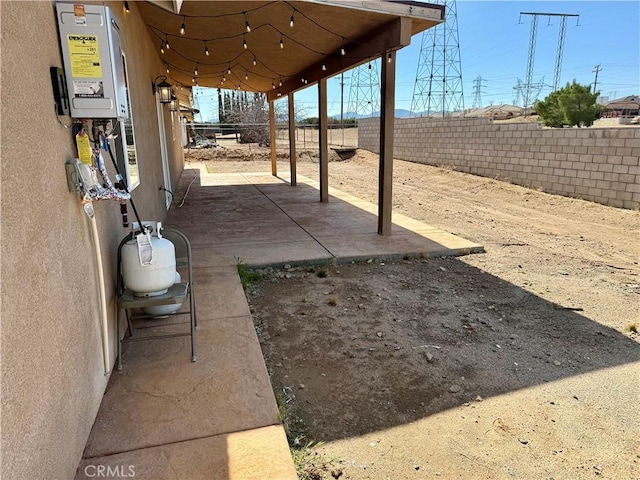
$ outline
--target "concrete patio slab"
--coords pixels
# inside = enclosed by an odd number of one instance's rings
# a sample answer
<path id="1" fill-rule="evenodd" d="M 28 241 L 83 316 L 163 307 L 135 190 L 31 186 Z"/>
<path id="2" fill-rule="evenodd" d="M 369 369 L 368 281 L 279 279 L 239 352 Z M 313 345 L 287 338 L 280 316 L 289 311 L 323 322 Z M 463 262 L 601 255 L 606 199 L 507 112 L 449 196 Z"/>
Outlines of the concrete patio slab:
<path id="1" fill-rule="evenodd" d="M 280 461 L 290 455 L 283 427 L 278 425 L 239 432 L 235 432 L 111 455 L 82 460 L 75 480 L 96 479 L 98 466 L 109 467 L 114 471 L 119 471 L 133 478 L 144 480 L 174 480 L 178 479 L 197 480 L 276 480 L 297 478 L 292 462 Z"/>
<path id="2" fill-rule="evenodd" d="M 125 344 L 124 371 L 113 373 L 85 450 L 85 458 L 107 455 L 216 435 L 278 424 L 277 407 L 251 317 L 205 320 L 198 309 L 199 323 L 197 334 L 197 362 L 191 363 L 190 358 L 189 336 Z M 175 325 L 168 327 L 161 327 L 143 334 L 153 334 L 174 332 L 185 325 Z"/>

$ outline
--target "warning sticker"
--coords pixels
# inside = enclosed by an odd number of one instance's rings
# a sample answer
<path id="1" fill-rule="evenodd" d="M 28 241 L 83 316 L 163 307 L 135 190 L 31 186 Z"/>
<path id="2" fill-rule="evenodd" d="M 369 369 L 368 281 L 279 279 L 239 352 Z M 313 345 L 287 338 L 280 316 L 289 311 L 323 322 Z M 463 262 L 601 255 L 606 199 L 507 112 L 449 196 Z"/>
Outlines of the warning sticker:
<path id="1" fill-rule="evenodd" d="M 75 24 L 78 25 L 86 25 L 85 6 L 76 4 L 75 6 L 74 4 L 74 10 Z"/>
<path id="2" fill-rule="evenodd" d="M 67 38 L 70 60 L 72 77 L 94 78 L 98 78 L 102 77 L 102 72 L 98 42 L 98 37 L 95 35 L 86 35 L 68 34 Z"/>
<path id="3" fill-rule="evenodd" d="M 102 81 L 82 81 L 74 80 L 73 83 L 74 97 L 89 98 L 104 98 L 104 90 Z"/>

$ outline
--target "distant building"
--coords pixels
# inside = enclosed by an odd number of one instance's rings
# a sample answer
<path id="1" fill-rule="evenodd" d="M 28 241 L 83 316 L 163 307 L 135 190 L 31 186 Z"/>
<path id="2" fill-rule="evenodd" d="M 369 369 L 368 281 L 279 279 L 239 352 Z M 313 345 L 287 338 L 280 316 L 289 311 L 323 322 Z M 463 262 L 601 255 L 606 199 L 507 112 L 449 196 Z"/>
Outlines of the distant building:
<path id="1" fill-rule="evenodd" d="M 626 118 L 638 116 L 640 115 L 640 97 L 636 95 L 633 95 L 611 101 L 606 104 L 602 117 L 609 118 L 621 117 Z"/>

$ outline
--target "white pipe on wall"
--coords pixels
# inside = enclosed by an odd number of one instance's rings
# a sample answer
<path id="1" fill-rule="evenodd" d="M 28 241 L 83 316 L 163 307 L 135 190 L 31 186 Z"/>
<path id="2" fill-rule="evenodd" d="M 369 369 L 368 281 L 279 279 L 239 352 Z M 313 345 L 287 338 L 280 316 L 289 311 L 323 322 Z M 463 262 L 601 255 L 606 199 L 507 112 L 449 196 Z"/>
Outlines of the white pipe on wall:
<path id="1" fill-rule="evenodd" d="M 96 224 L 95 215 L 91 202 L 87 202 L 84 206 L 85 211 L 89 217 L 93 239 L 95 256 L 98 270 L 97 273 L 99 285 L 100 304 L 101 312 L 101 328 L 103 356 L 105 375 L 110 374 L 110 361 L 108 337 L 108 320 L 106 296 L 103 265 L 99 237 Z"/>

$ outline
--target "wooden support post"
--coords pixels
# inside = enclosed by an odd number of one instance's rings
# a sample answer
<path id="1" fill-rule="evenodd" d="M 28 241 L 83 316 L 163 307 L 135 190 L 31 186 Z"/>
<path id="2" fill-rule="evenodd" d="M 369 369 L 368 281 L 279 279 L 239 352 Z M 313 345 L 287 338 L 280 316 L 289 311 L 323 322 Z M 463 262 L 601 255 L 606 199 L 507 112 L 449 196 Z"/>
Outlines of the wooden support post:
<path id="1" fill-rule="evenodd" d="M 290 172 L 290 186 L 297 186 L 296 163 L 296 140 L 295 136 L 296 132 L 295 113 L 294 104 L 294 93 L 292 92 L 288 94 L 288 105 L 289 127 Z"/>
<path id="2" fill-rule="evenodd" d="M 381 103 L 380 136 L 379 179 L 378 224 L 378 235 L 391 235 L 392 223 L 392 191 L 393 169 L 393 148 L 395 99 L 395 80 L 396 52 L 392 51 L 382 57 L 381 82 Z"/>
<path id="3" fill-rule="evenodd" d="M 328 117 L 327 94 L 327 79 L 321 79 L 318 84 L 319 116 L 319 161 L 320 201 L 326 204 L 329 200 L 328 187 Z"/>
<path id="4" fill-rule="evenodd" d="M 269 113 L 270 135 L 270 143 L 271 165 L 272 176 L 277 176 L 277 165 L 276 142 L 276 132 L 275 109 L 275 101 L 269 101 Z"/>

